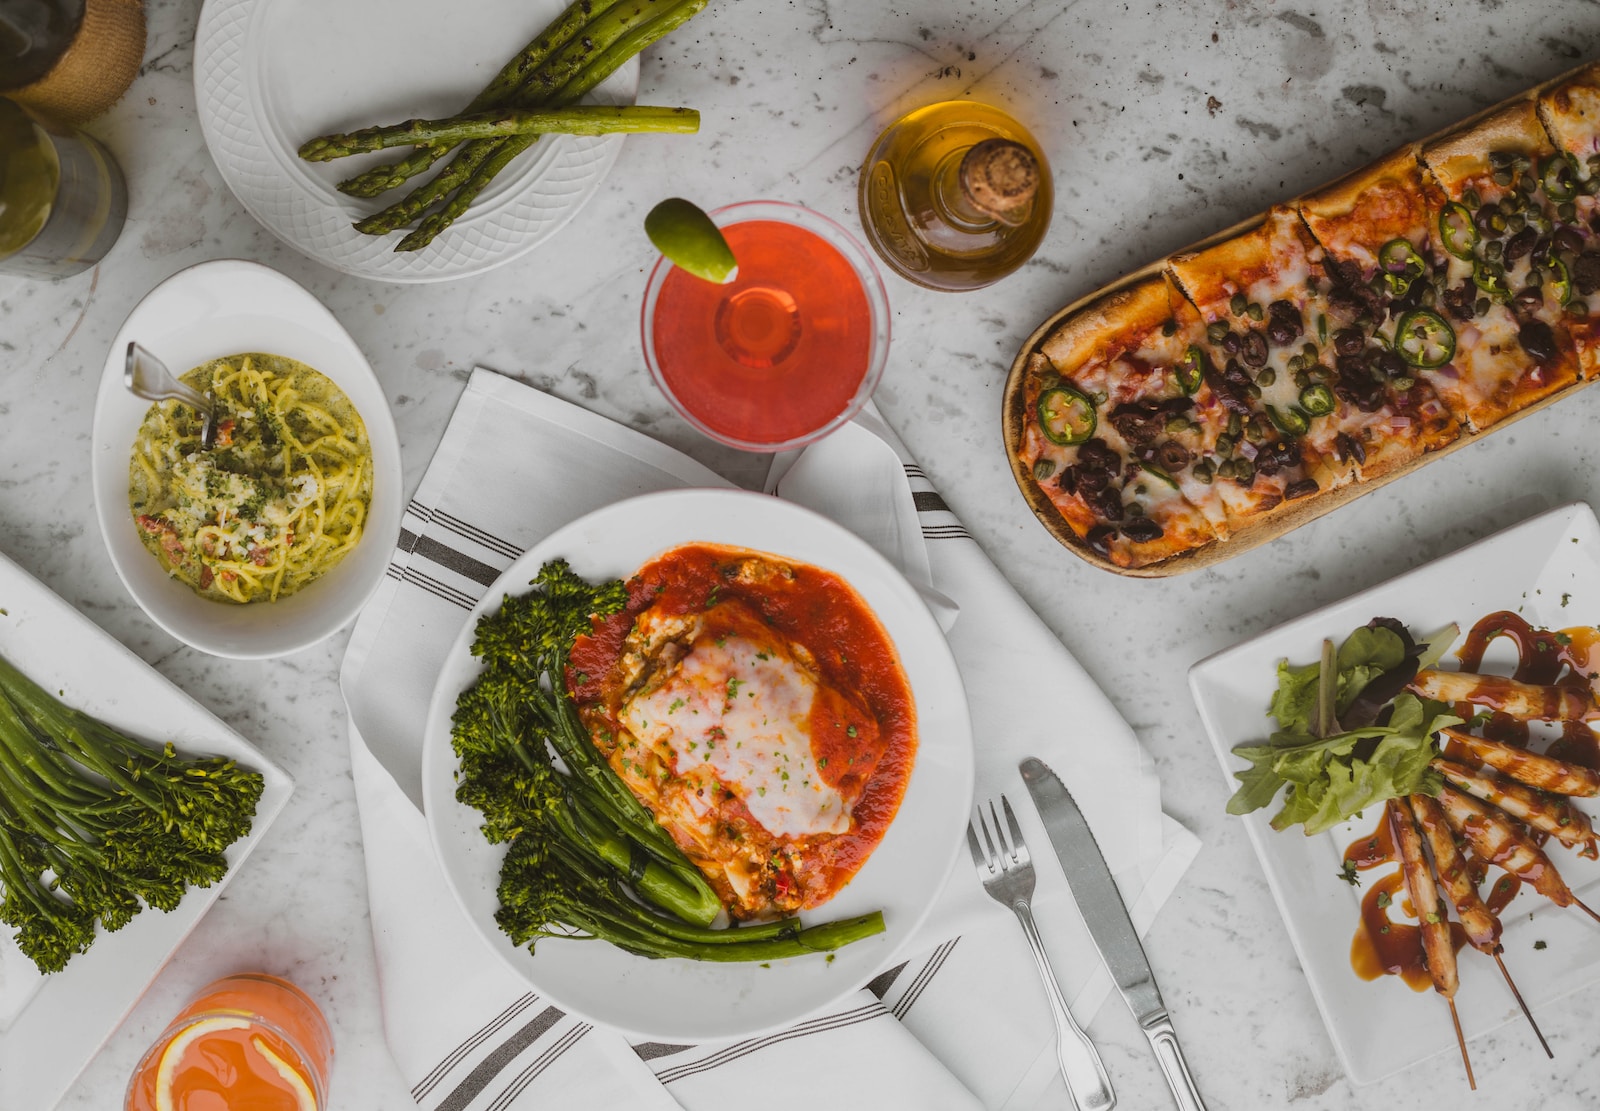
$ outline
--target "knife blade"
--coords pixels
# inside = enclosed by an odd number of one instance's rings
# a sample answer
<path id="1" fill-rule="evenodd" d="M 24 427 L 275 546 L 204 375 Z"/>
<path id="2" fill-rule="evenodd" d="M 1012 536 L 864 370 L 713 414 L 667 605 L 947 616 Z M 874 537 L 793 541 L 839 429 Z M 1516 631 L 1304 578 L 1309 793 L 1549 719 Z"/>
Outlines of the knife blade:
<path id="1" fill-rule="evenodd" d="M 1040 760 L 1028 757 L 1018 767 L 1061 866 L 1076 905 L 1110 975 L 1150 1043 L 1179 1107 L 1189 1111 L 1204 1111 L 1204 1106 L 1182 1053 L 1147 958 L 1123 900 L 1086 819 L 1060 778 Z"/>

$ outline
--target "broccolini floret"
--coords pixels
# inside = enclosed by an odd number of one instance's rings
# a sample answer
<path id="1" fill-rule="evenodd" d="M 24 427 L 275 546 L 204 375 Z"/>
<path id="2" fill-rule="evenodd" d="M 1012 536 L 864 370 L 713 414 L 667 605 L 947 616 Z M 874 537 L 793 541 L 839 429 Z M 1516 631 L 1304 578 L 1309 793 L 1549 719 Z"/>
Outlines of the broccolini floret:
<path id="1" fill-rule="evenodd" d="M 140 743 L 84 713 L 61 704 L 0 657 L 0 921 L 15 927 L 18 947 L 45 973 L 56 972 L 93 943 L 96 923 L 110 932 L 124 927 L 145 905 L 170 912 L 190 887 L 209 887 L 227 873 L 226 848 L 249 831 L 263 787 L 262 777 L 220 757 L 185 759 L 169 744 L 159 749 Z"/>
<path id="2" fill-rule="evenodd" d="M 483 813 L 483 834 L 492 843 L 509 843 L 500 873 L 498 923 L 516 944 L 532 947 L 545 936 L 602 938 L 639 955 L 710 960 L 768 960 L 828 950 L 883 930 L 881 913 L 804 929 L 795 918 L 732 929 L 710 928 L 722 907 L 702 875 L 605 760 L 591 740 L 565 687 L 570 651 L 575 637 L 592 630 L 592 620 L 622 612 L 628 598 L 622 581 L 593 586 L 575 574 L 564 559 L 544 564 L 527 594 L 505 597 L 500 609 L 479 619 L 472 651 L 485 662 L 479 678 L 457 700 L 451 741 L 459 762 L 456 798 Z"/>

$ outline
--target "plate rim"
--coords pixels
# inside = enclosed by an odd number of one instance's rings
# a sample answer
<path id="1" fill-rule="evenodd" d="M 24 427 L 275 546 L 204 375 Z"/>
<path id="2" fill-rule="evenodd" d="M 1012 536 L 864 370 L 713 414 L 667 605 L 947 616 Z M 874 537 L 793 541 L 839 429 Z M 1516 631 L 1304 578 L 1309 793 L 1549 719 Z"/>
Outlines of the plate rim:
<path id="1" fill-rule="evenodd" d="M 969 707 L 963 680 L 948 640 L 918 591 L 894 563 L 854 533 L 817 511 L 776 497 L 742 489 L 689 487 L 649 492 L 595 509 L 552 531 L 511 563 L 476 603 L 453 642 L 431 694 L 424 730 L 423 779 L 424 816 L 430 843 L 457 908 L 482 944 L 521 980 L 575 1016 L 634 1039 L 713 1041 L 752 1037 L 786 1029 L 837 1004 L 903 955 L 906 946 L 917 939 L 955 870 L 966 822 L 952 822 L 944 863 L 922 907 L 899 931 L 892 945 L 864 975 L 846 982 L 826 1000 L 779 1019 L 744 1027 L 734 1033 L 695 1035 L 620 1023 L 600 1017 L 534 981 L 533 977 L 493 940 L 489 927 L 472 918 L 456 877 L 442 862 L 438 786 L 427 771 L 440 746 L 448 744 L 448 737 L 433 728 L 447 699 L 453 705 L 461 689 L 445 690 L 450 664 L 468 654 L 480 615 L 503 595 L 513 575 L 525 586 L 527 565 L 555 555 L 543 550 L 587 526 L 595 516 L 625 512 L 638 504 L 693 499 L 726 500 L 779 509 L 835 533 L 916 600 L 929 628 L 938 633 L 934 650 L 955 681 L 950 687 L 961 724 L 961 785 L 965 812 L 970 811 L 975 783 L 975 754 Z M 685 539 L 666 543 L 658 552 L 698 541 Z"/>

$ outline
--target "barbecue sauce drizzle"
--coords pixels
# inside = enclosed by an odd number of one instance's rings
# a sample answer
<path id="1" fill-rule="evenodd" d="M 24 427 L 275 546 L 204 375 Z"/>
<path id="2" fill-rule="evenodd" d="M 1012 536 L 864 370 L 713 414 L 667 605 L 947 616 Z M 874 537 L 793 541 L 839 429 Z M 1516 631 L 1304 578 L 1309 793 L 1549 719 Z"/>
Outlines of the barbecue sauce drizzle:
<path id="1" fill-rule="evenodd" d="M 1555 632 L 1535 628 L 1514 612 L 1502 611 L 1485 616 L 1473 627 L 1457 654 L 1463 671 L 1478 671 L 1491 640 L 1503 635 L 1516 643 L 1519 658 L 1513 679 L 1541 685 L 1569 685 L 1587 688 L 1600 669 L 1600 628 L 1578 627 Z M 1395 974 L 1418 993 L 1432 987 L 1418 924 L 1392 920 L 1390 908 L 1398 902 L 1404 915 L 1415 918 L 1400 869 L 1374 880 L 1363 897 L 1361 917 L 1350 947 L 1352 968 L 1364 981 Z M 1547 751 L 1552 757 L 1600 771 L 1600 735 L 1585 722 L 1568 722 Z M 1360 873 L 1400 861 L 1386 820 L 1381 817 L 1374 832 L 1351 843 L 1342 855 L 1345 863 Z M 1528 724 L 1496 711 L 1483 726 L 1484 737 L 1526 748 L 1530 741 Z M 1497 917 L 1519 892 L 1523 882 L 1504 871 L 1483 900 Z M 1466 861 L 1470 878 L 1481 889 L 1492 864 L 1476 854 L 1469 843 L 1458 837 L 1456 843 Z M 1447 741 L 1442 755 L 1475 768 L 1480 764 L 1459 742 Z M 1468 941 L 1460 922 L 1450 921 L 1453 944 L 1458 953 Z M 1457 715 L 1470 722 L 1476 712 L 1470 703 L 1457 704 Z M 1530 830 L 1542 845 L 1549 835 Z"/>

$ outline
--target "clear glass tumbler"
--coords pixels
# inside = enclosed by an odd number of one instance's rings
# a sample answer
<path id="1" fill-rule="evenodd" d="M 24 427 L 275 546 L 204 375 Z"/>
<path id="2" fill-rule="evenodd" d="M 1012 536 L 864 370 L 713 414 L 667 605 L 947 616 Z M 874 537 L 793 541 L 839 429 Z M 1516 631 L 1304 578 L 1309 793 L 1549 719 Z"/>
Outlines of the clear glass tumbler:
<path id="1" fill-rule="evenodd" d="M 121 233 L 127 209 L 126 187 L 120 170 L 108 152 L 97 141 L 79 131 L 47 121 L 10 100 L 0 96 L 0 273 L 47 279 L 67 277 L 92 267 L 107 254 Z"/>

